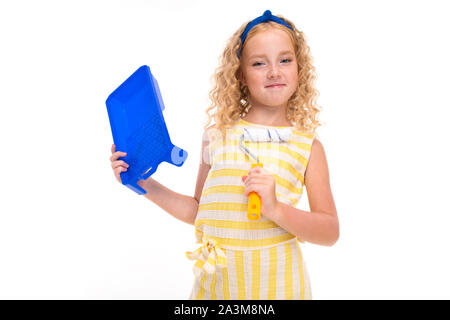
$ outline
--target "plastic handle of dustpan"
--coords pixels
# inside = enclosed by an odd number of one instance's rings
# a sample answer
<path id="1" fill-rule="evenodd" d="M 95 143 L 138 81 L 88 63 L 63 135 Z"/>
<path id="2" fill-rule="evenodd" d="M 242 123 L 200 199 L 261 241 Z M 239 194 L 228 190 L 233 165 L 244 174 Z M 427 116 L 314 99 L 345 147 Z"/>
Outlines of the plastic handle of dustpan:
<path id="1" fill-rule="evenodd" d="M 251 220 L 255 221 L 260 219 L 261 215 L 261 200 L 259 195 L 255 192 L 250 192 L 249 195 L 248 207 L 248 211 L 247 216 L 249 220 Z M 253 168 L 257 166 L 263 167 L 262 163 L 255 163 L 250 166 Z"/>
<path id="2" fill-rule="evenodd" d="M 172 144 L 167 153 L 163 158 L 162 161 L 165 161 L 179 167 L 183 164 L 187 157 L 188 153 L 184 150 Z M 159 163 L 156 163 L 140 176 L 138 180 L 145 180 L 149 178 L 157 170 Z M 137 182 L 133 184 L 128 183 L 127 186 L 140 195 L 146 194 L 146 191 L 139 186 Z M 127 178 L 121 174 L 122 181 Z"/>
<path id="3" fill-rule="evenodd" d="M 188 154 L 187 151 L 184 150 L 178 147 L 171 144 L 171 146 L 166 154 L 163 158 L 162 160 L 178 167 L 182 165 L 186 159 Z M 158 164 L 156 164 L 148 169 L 143 175 L 142 173 L 141 179 L 145 180 L 153 174 L 156 170 L 158 166 Z"/>

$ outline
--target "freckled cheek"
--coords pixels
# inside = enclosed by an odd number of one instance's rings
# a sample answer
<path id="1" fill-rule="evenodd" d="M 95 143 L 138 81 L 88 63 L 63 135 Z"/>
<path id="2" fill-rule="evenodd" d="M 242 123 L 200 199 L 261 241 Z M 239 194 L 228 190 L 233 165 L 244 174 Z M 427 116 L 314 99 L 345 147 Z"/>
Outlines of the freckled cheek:
<path id="1" fill-rule="evenodd" d="M 264 84 L 264 77 L 260 75 L 255 74 L 248 78 L 249 86 L 256 87 L 258 87 Z"/>
<path id="2" fill-rule="evenodd" d="M 289 72 L 289 76 L 290 80 L 296 82 L 294 81 L 298 81 L 298 74 L 297 69 L 291 69 Z"/>
<path id="3" fill-rule="evenodd" d="M 262 80 L 258 79 L 254 79 L 250 80 L 249 78 L 248 86 L 251 92 L 252 91 L 260 91 L 263 86 L 264 88 L 264 82 Z"/>
<path id="4" fill-rule="evenodd" d="M 291 86 L 295 89 L 297 88 L 299 79 L 297 73 L 295 72 L 290 76 L 290 80 Z"/>

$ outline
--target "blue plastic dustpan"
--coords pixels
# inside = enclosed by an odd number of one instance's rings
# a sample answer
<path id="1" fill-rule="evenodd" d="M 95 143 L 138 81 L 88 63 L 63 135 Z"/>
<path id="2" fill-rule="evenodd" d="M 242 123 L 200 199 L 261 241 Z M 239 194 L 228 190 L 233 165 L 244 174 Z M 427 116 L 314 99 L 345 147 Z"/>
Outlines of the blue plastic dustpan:
<path id="1" fill-rule="evenodd" d="M 165 161 L 176 166 L 181 166 L 187 158 L 187 152 L 173 145 L 169 136 L 162 112 L 164 107 L 157 81 L 152 75 L 149 67 L 145 65 L 137 70 L 113 92 L 109 96 L 106 103 L 113 139 L 117 151 L 127 152 L 126 156 L 122 158 L 129 166 L 127 171 L 120 174 L 122 183 L 139 194 L 147 193 L 136 183 L 141 179 L 146 179 L 154 173 L 161 162 Z"/>

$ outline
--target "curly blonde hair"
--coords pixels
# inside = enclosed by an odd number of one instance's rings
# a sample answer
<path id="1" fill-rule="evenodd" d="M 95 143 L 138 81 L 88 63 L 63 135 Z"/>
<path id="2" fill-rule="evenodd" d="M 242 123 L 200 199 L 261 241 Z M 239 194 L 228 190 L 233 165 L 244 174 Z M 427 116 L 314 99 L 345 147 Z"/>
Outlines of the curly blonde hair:
<path id="1" fill-rule="evenodd" d="M 246 22 L 231 36 L 219 60 L 219 65 L 214 74 L 214 83 L 209 95 L 212 104 L 206 110 L 208 119 L 204 129 L 208 127 L 213 117 L 215 121 L 215 128 L 225 136 L 225 129 L 230 127 L 233 123 L 246 114 L 251 106 L 249 99 L 249 89 L 239 81 L 240 67 L 240 60 L 237 54 L 241 44 L 241 35 L 249 22 Z M 287 118 L 295 128 L 302 132 L 315 135 L 317 126 L 323 125 L 316 119 L 322 107 L 316 105 L 316 101 L 319 94 L 314 85 L 316 78 L 315 69 L 313 65 L 309 47 L 306 43 L 303 32 L 299 31 L 292 22 L 281 16 L 277 16 L 288 24 L 293 29 L 290 30 L 284 26 L 272 21 L 261 23 L 252 28 L 248 34 L 242 50 L 249 39 L 259 32 L 273 27 L 287 32 L 294 46 L 298 67 L 299 81 L 297 89 L 288 101 L 286 113 Z M 210 111 L 214 111 L 211 116 Z"/>

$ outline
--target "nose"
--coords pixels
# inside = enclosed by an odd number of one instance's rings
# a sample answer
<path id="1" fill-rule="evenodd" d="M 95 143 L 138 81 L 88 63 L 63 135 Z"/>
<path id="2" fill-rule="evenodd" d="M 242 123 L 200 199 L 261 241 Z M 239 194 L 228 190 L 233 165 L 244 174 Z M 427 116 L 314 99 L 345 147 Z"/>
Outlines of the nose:
<path id="1" fill-rule="evenodd" d="M 280 76 L 280 72 L 279 68 L 276 64 L 272 64 L 268 71 L 267 76 L 270 79 L 275 79 L 279 77 Z"/>

